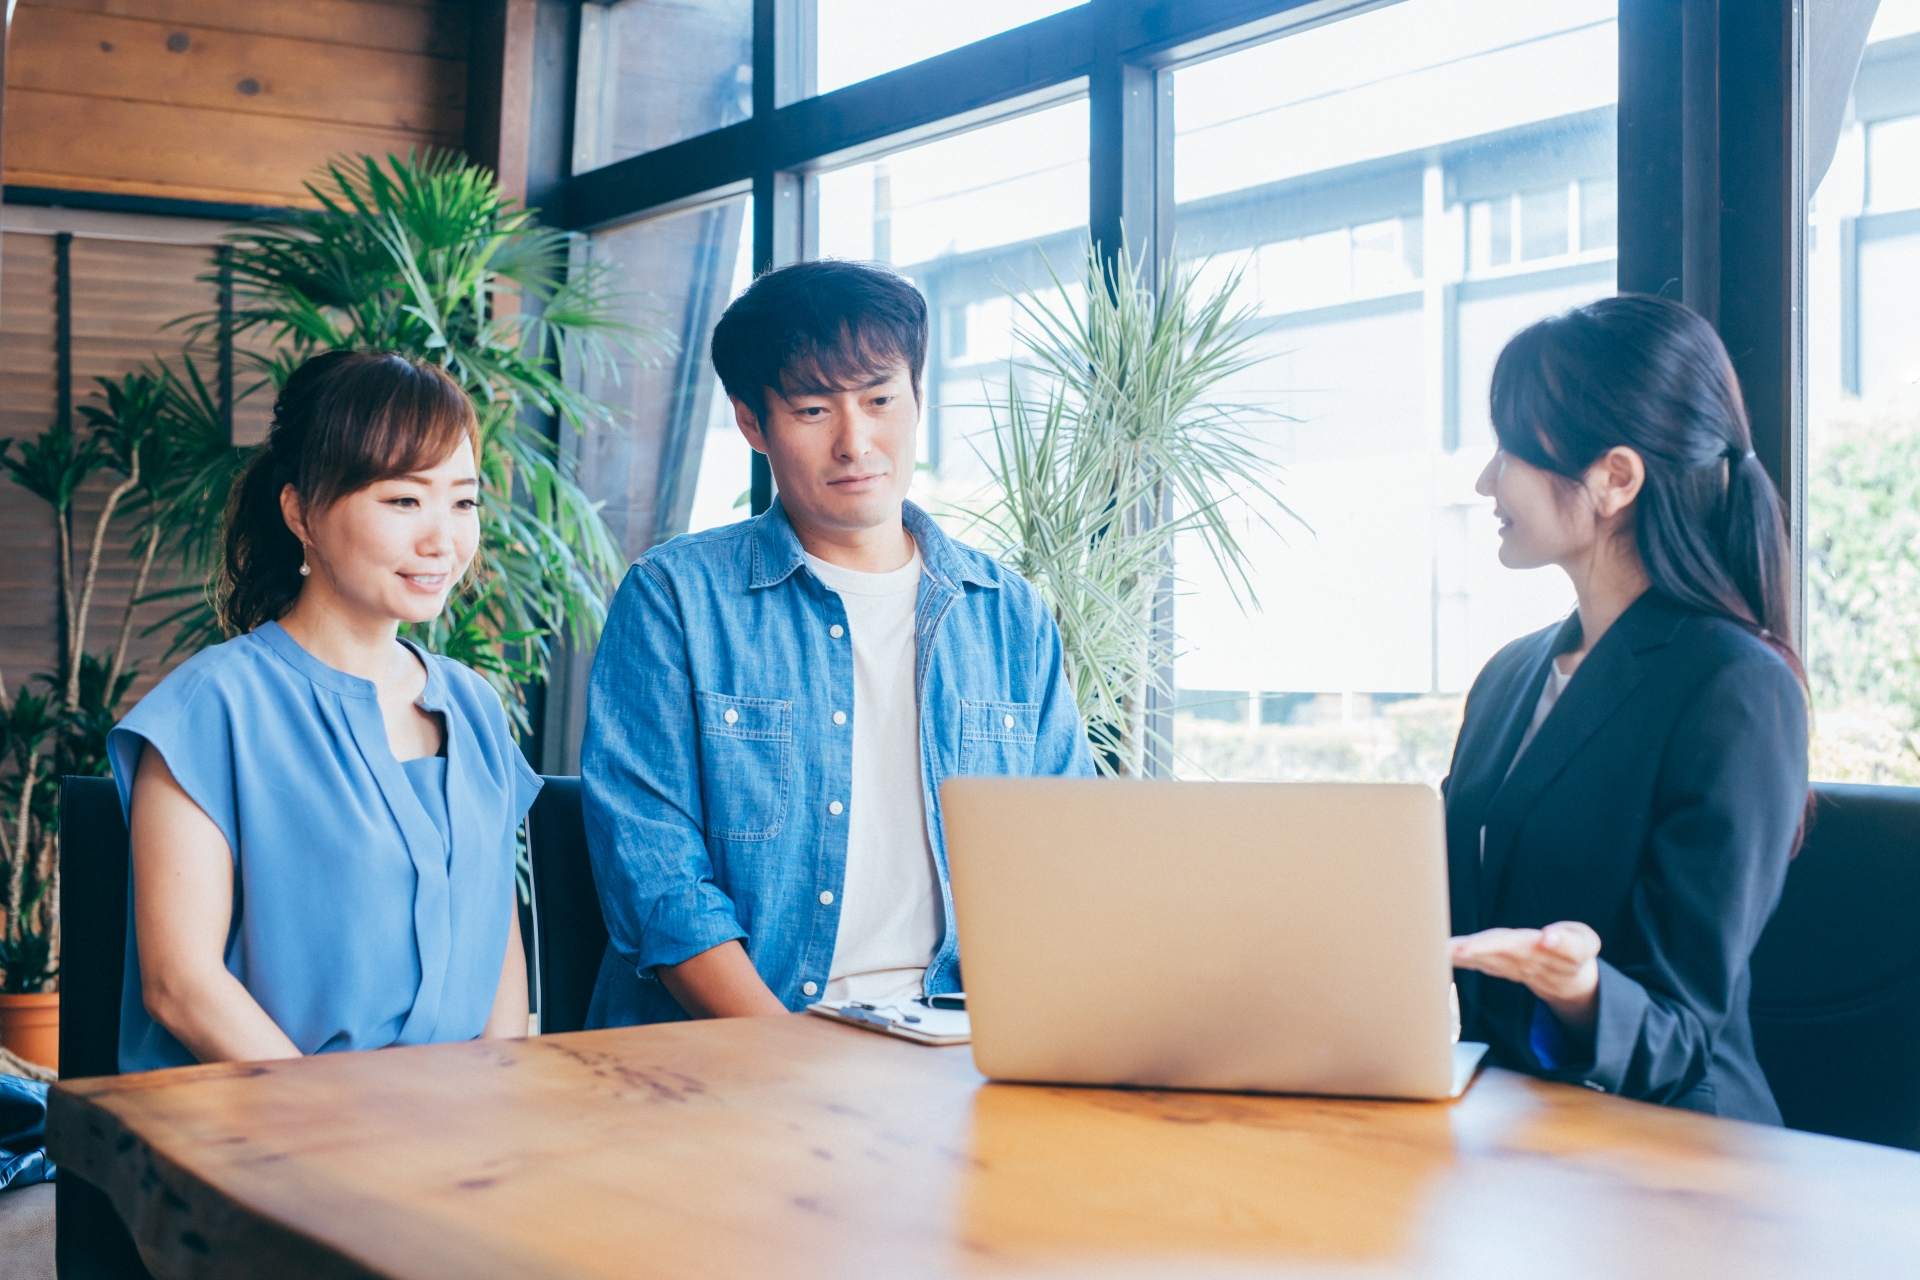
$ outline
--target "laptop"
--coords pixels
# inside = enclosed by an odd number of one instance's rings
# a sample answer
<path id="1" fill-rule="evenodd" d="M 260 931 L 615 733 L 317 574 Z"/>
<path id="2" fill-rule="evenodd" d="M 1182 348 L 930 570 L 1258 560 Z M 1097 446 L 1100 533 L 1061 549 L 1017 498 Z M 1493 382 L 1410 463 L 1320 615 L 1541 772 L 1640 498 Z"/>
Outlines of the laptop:
<path id="1" fill-rule="evenodd" d="M 975 1062 L 982 1074 L 1001 1081 L 1417 1099 L 1459 1096 L 1486 1046 L 1456 1046 L 1448 955 L 1449 907 L 1442 804 L 1432 788 L 1408 784 L 1263 784 L 1094 779 L 954 777 L 943 783 L 942 802 Z"/>

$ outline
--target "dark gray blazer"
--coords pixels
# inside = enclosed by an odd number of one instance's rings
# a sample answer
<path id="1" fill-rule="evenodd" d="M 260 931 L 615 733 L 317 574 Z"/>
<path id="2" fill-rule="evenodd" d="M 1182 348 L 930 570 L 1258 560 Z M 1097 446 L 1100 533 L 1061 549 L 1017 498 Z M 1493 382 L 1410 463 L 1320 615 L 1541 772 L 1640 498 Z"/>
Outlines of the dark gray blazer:
<path id="1" fill-rule="evenodd" d="M 1529 1039 L 1537 1004 L 1524 986 L 1459 970 L 1464 1038 L 1487 1041 L 1498 1064 L 1647 1101 L 1777 1125 L 1781 1118 L 1754 1052 L 1748 1009 L 1750 955 L 1778 900 L 1807 799 L 1807 703 L 1789 663 L 1764 641 L 1733 623 L 1684 610 L 1650 591 L 1628 609 L 1586 657 L 1509 778 L 1508 770 L 1536 707 L 1552 656 L 1578 647 L 1579 615 L 1508 645 L 1487 664 L 1470 692 L 1445 794 L 1453 929 L 1459 935 L 1497 926 L 1538 927 L 1560 920 L 1583 920 L 1602 937 L 1598 1026 L 1591 1061 L 1547 1069 Z"/>

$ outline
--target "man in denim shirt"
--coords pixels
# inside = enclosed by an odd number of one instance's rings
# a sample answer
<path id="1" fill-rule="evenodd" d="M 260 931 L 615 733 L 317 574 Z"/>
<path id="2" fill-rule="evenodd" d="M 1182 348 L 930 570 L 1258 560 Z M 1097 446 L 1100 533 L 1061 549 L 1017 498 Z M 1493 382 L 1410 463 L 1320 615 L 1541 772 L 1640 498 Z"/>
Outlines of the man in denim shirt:
<path id="1" fill-rule="evenodd" d="M 610 940 L 588 1018 L 594 1027 L 698 1017 L 783 1013 L 823 998 L 882 1000 L 959 990 L 961 973 L 940 812 L 939 784 L 952 774 L 1083 775 L 1094 771 L 1051 616 L 1029 584 L 993 560 L 951 540 L 904 497 L 913 476 L 927 338 L 926 303 L 905 279 L 871 266 L 820 260 L 765 274 L 728 309 L 713 336 L 713 359 L 748 443 L 768 456 L 780 496 L 760 518 L 667 542 L 635 563 L 616 596 L 593 669 L 583 761 L 586 830 Z"/>

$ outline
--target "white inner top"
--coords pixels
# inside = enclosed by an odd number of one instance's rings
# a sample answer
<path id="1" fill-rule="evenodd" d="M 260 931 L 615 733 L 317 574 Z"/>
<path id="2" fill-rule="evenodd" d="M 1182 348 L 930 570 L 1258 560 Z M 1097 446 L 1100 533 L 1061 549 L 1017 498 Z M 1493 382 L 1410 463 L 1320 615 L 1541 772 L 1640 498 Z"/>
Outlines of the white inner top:
<path id="1" fill-rule="evenodd" d="M 1550 664 L 1549 676 L 1538 701 L 1530 724 L 1510 764 L 1506 777 L 1510 778 L 1511 774 L 1537 734 L 1572 678 L 1571 673 L 1562 673 L 1559 664 L 1560 659 L 1556 657 Z M 1480 830 L 1480 858 L 1484 862 L 1486 830 L 1484 824 Z"/>
<path id="2" fill-rule="evenodd" d="M 1508 771 L 1509 776 L 1532 742 L 1572 678 L 1571 673 L 1563 674 L 1559 665 L 1559 659 L 1555 658 L 1550 664 L 1549 675 L 1536 706 L 1532 720 L 1516 752 Z"/>
<path id="3" fill-rule="evenodd" d="M 897 571 L 875 574 L 849 570 L 806 555 L 808 566 L 822 583 L 840 595 L 847 616 L 854 661 L 854 705 L 847 710 L 852 736 L 852 773 L 847 854 L 838 928 L 826 999 L 880 1002 L 922 994 L 925 972 L 942 937 L 943 915 L 924 804 L 915 673 L 915 618 L 923 563 L 916 546 L 911 562 Z"/>

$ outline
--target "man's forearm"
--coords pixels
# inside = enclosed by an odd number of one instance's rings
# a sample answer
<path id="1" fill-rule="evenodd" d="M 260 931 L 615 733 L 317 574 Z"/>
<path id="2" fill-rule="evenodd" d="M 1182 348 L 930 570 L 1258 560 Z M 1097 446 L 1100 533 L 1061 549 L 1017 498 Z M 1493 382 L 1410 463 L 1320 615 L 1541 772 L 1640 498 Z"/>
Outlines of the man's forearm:
<path id="1" fill-rule="evenodd" d="M 672 966 L 660 966 L 656 974 L 685 1011 L 694 1019 L 784 1014 L 789 1012 L 761 978 L 740 942 L 731 940 Z"/>

